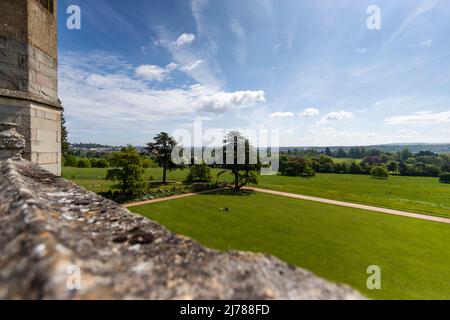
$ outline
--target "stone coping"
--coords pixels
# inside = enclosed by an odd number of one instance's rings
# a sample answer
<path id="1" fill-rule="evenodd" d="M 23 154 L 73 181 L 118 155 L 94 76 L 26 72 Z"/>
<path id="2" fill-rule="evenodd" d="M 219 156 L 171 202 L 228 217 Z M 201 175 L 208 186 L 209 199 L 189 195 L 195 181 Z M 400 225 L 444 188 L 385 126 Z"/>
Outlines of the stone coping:
<path id="1" fill-rule="evenodd" d="M 220 252 L 206 248 L 189 238 L 172 233 L 154 221 L 132 213 L 119 205 L 84 189 L 67 180 L 53 175 L 34 164 L 25 160 L 16 161 L 9 159 L 0 163 L 0 299 L 365 299 L 362 295 L 349 287 L 330 283 L 305 270 L 292 266 L 268 255 L 239 252 Z"/>
<path id="2" fill-rule="evenodd" d="M 0 97 L 12 98 L 13 99 L 25 100 L 36 103 L 45 105 L 52 108 L 59 110 L 63 109 L 60 101 L 56 100 L 48 99 L 42 96 L 37 95 L 29 92 L 16 91 L 2 88 L 0 88 Z"/>

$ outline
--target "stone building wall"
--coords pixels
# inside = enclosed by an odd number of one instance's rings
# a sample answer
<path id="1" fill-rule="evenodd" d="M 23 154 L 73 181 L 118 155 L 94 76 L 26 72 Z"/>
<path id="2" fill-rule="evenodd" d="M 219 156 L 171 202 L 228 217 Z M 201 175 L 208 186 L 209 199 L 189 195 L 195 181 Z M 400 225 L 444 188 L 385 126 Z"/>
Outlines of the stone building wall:
<path id="1" fill-rule="evenodd" d="M 54 0 L 52 13 L 43 6 L 39 0 L 0 0 L 0 11 L 2 15 L 2 22 L 0 26 L 0 121 L 14 122 L 19 125 L 18 131 L 26 138 L 27 146 L 23 156 L 27 159 L 36 162 L 46 169 L 55 174 L 61 174 L 61 149 L 60 145 L 61 127 L 61 105 L 58 99 L 57 42 L 57 33 L 56 0 Z"/>

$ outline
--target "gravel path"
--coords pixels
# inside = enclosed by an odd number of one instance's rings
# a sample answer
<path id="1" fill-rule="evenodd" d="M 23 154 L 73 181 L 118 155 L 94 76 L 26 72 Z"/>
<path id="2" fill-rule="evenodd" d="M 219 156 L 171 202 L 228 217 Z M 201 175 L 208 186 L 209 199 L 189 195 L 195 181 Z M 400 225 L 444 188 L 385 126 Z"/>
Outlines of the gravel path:
<path id="1" fill-rule="evenodd" d="M 248 190 L 280 196 L 297 199 L 317 202 L 334 205 L 366 210 L 371 211 L 388 214 L 408 217 L 437 222 L 445 223 L 450 224 L 450 219 L 441 217 L 432 216 L 421 214 L 403 211 L 372 206 L 353 203 L 341 201 L 322 198 L 289 193 L 257 188 L 249 187 L 244 188 Z"/>
<path id="2" fill-rule="evenodd" d="M 136 206 L 144 205 L 149 204 L 161 202 L 178 199 L 182 198 L 189 197 L 201 194 L 214 192 L 219 191 L 225 189 L 223 188 L 218 188 L 220 189 L 215 189 L 209 190 L 193 193 L 189 193 L 161 198 L 160 198 L 149 200 L 124 204 L 122 205 L 124 208 L 128 208 Z"/>
<path id="3" fill-rule="evenodd" d="M 297 199 L 322 203 L 353 208 L 394 215 L 407 217 L 437 222 L 450 224 L 450 219 L 442 217 L 433 216 L 409 212 L 366 205 L 334 200 L 310 196 L 296 194 L 252 187 L 245 187 L 242 189 L 263 193 Z M 190 193 L 178 195 L 132 203 L 124 204 L 123 207 L 127 208 L 137 206 L 161 202 L 194 196 L 200 194 L 218 191 L 223 189 L 215 189 L 194 193 Z"/>

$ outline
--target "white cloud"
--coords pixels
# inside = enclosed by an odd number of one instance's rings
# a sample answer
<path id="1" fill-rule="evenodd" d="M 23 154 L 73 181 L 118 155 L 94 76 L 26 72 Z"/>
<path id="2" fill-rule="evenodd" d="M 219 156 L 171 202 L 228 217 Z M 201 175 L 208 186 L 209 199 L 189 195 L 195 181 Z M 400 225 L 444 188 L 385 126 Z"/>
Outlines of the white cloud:
<path id="1" fill-rule="evenodd" d="M 191 43 L 195 41 L 196 37 L 194 34 L 182 33 L 177 39 L 174 44 L 178 48 Z"/>
<path id="2" fill-rule="evenodd" d="M 363 54 L 367 52 L 367 49 L 365 48 L 356 48 L 354 51 L 354 52 L 359 54 Z"/>
<path id="3" fill-rule="evenodd" d="M 172 71 L 178 68 L 179 66 L 179 65 L 173 62 L 171 63 L 166 66 L 166 70 Z"/>
<path id="4" fill-rule="evenodd" d="M 382 143 L 386 143 L 386 137 L 374 132 L 359 130 L 338 130 L 332 127 L 325 127 L 321 128 L 317 128 L 308 130 L 302 138 L 301 136 L 301 145 L 326 145 L 328 146 L 333 145 L 365 145 Z"/>
<path id="5" fill-rule="evenodd" d="M 152 89 L 146 80 L 149 76 L 159 80 L 165 74 L 160 70 L 167 70 L 176 66 L 171 64 L 165 68 L 124 68 L 105 73 L 101 65 L 101 58 L 108 63 L 103 67 L 108 67 L 110 61 L 120 60 L 114 56 L 109 57 L 105 54 L 101 55 L 100 60 L 90 61 L 88 55 L 84 55 L 84 59 L 68 58 L 63 52 L 60 67 L 60 96 L 72 124 L 70 130 L 80 130 L 94 126 L 100 130 L 104 128 L 135 128 L 139 126 L 146 127 L 151 124 L 167 121 L 173 126 L 183 119 L 189 119 L 204 115 L 218 115 L 241 108 L 255 105 L 265 102 L 265 91 L 241 91 L 227 92 L 198 84 L 186 87 L 163 89 Z M 136 77 L 136 72 L 142 76 Z"/>
<path id="6" fill-rule="evenodd" d="M 159 66 L 155 65 L 142 65 L 136 68 L 135 71 L 135 75 L 145 80 L 160 82 L 164 81 L 172 71 L 176 70 L 179 66 L 179 65 L 173 62 L 163 68 Z"/>
<path id="7" fill-rule="evenodd" d="M 416 112 L 412 114 L 408 115 L 396 116 L 387 118 L 383 121 L 387 124 L 392 125 L 398 125 L 421 124 L 446 124 L 450 123 L 450 111 L 438 112 L 433 112 L 424 111 L 420 112 Z"/>
<path id="8" fill-rule="evenodd" d="M 135 69 L 135 74 L 140 77 L 147 80 L 161 82 L 165 79 L 168 73 L 168 71 L 164 68 L 162 68 L 156 65 L 142 65 Z"/>
<path id="9" fill-rule="evenodd" d="M 433 40 L 429 39 L 431 40 L 426 40 L 421 42 L 409 45 L 408 47 L 413 48 L 417 47 L 418 48 L 430 48 L 432 45 L 433 44 Z"/>
<path id="10" fill-rule="evenodd" d="M 273 119 L 283 119 L 290 118 L 294 117 L 294 114 L 291 112 L 276 112 L 271 114 L 270 113 L 270 118 Z"/>
<path id="11" fill-rule="evenodd" d="M 196 100 L 193 105 L 199 110 L 212 113 L 223 113 L 231 110 L 237 108 L 249 106 L 252 106 L 258 103 L 264 103 L 266 100 L 264 91 L 247 91 L 225 92 L 207 88 L 201 85 L 191 86 L 192 95 L 196 97 Z"/>
<path id="12" fill-rule="evenodd" d="M 302 117 L 306 117 L 305 118 L 317 116 L 320 114 L 319 110 L 315 108 L 307 108 L 306 110 L 298 114 Z"/>
<path id="13" fill-rule="evenodd" d="M 341 121 L 348 120 L 354 118 L 354 116 L 352 112 L 344 111 L 340 111 L 338 112 L 331 112 L 327 114 L 321 119 L 320 123 L 327 123 L 333 121 Z"/>
<path id="14" fill-rule="evenodd" d="M 181 66 L 183 66 L 180 70 L 184 72 L 194 79 L 197 82 L 207 86 L 218 88 L 222 88 L 224 84 L 224 80 L 222 79 L 221 70 L 214 60 L 214 55 L 210 53 L 211 49 L 210 41 L 207 46 L 193 48 L 192 46 L 185 46 L 181 48 L 176 45 L 176 42 L 173 42 L 174 37 L 172 32 L 171 32 L 162 26 L 158 26 L 155 30 L 158 34 L 158 41 L 159 45 L 167 49 L 171 54 L 174 61 Z M 191 65 L 199 60 L 203 61 L 197 65 Z"/>
<path id="15" fill-rule="evenodd" d="M 182 70 L 188 72 L 192 71 L 198 67 L 203 63 L 203 60 L 199 59 L 192 63 L 186 65 L 182 67 Z"/>

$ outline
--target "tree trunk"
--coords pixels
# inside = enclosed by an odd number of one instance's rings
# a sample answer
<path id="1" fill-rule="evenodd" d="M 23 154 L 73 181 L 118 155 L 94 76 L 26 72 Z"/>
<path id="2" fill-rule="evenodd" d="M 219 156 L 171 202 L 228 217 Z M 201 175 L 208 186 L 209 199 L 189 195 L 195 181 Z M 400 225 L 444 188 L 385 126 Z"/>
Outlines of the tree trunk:
<path id="1" fill-rule="evenodd" d="M 163 184 L 166 184 L 166 179 L 167 169 L 167 165 L 164 165 L 163 168 Z"/>

